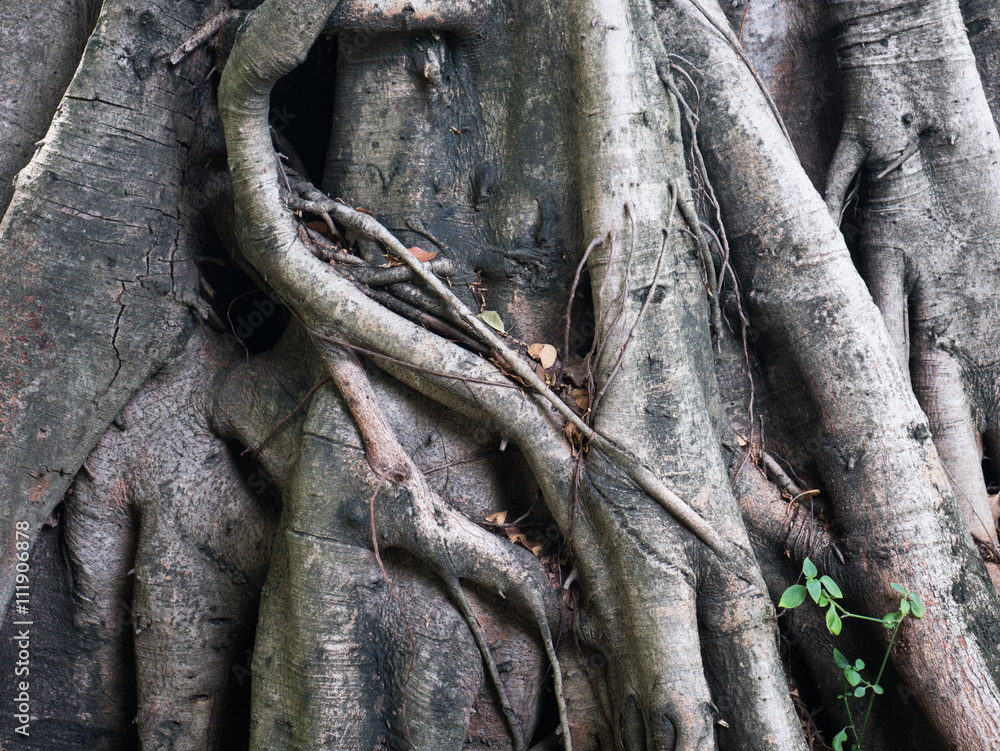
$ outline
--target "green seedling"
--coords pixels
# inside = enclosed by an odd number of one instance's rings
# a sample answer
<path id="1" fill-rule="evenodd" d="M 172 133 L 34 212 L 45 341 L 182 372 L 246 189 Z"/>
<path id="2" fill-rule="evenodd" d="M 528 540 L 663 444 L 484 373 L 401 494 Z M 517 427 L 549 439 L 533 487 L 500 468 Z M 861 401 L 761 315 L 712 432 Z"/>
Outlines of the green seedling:
<path id="1" fill-rule="evenodd" d="M 891 588 L 902 596 L 898 609 L 880 618 L 861 615 L 846 610 L 838 601 L 844 597 L 841 589 L 832 578 L 826 575 L 820 576 L 816 567 L 807 557 L 803 562 L 802 572 L 806 580 L 805 584 L 796 584 L 785 590 L 779 602 L 779 608 L 791 609 L 799 606 L 809 598 L 820 608 L 826 609 L 825 618 L 827 627 L 831 634 L 838 635 L 842 632 L 844 619 L 853 618 L 879 623 L 891 632 L 888 646 L 874 682 L 870 682 L 860 674 L 866 665 L 860 658 L 852 662 L 838 650 L 834 649 L 834 660 L 844 676 L 844 692 L 837 697 L 845 702 L 849 724 L 834 737 L 832 743 L 834 751 L 844 751 L 844 745 L 853 734 L 852 751 L 863 751 L 862 742 L 869 720 L 875 696 L 883 694 L 884 690 L 880 682 L 899 628 L 905 618 L 910 617 L 919 619 L 924 617 L 925 609 L 919 596 L 897 583 L 891 583 Z M 849 698 L 862 698 L 868 695 L 868 703 L 864 718 L 859 729 L 854 721 Z"/>

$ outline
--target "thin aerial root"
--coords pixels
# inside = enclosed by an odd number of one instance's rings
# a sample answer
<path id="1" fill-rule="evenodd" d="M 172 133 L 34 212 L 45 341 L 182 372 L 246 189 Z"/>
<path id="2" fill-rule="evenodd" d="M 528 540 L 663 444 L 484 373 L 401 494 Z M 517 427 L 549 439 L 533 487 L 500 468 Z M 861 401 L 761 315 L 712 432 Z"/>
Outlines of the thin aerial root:
<path id="1" fill-rule="evenodd" d="M 538 613 L 538 624 L 542 634 L 542 639 L 552 667 L 556 702 L 559 716 L 561 733 L 563 737 L 563 743 L 564 751 L 572 751 L 572 742 L 563 686 L 561 669 L 548 623 L 543 613 Z"/>
<path id="2" fill-rule="evenodd" d="M 695 211 L 683 200 L 678 198 L 676 202 L 684 219 L 693 235 L 699 250 L 706 277 L 706 284 L 710 300 L 712 320 L 712 325 L 717 337 L 721 337 L 722 330 L 720 305 L 714 263 L 708 243 L 702 231 L 701 223 Z"/>
<path id="3" fill-rule="evenodd" d="M 171 65 L 176 65 L 195 49 L 206 42 L 231 21 L 245 15 L 246 11 L 227 9 L 208 21 L 196 30 L 194 34 L 189 38 L 170 56 L 169 61 Z"/>
<path id="4" fill-rule="evenodd" d="M 569 355 L 569 341 L 570 335 L 572 306 L 576 295 L 577 288 L 588 259 L 590 255 L 597 245 L 602 244 L 601 237 L 595 237 L 590 243 L 584 253 L 576 270 L 569 294 L 565 318 L 565 326 L 563 348 L 562 355 L 564 363 L 567 362 Z"/>
<path id="5" fill-rule="evenodd" d="M 501 680 L 498 667 L 487 642 L 485 635 L 478 621 L 472 611 L 469 603 L 458 579 L 444 577 L 444 583 L 456 606 L 468 625 L 476 642 L 485 665 L 496 690 L 503 714 L 510 730 L 516 751 L 525 751 L 526 744 L 520 722 L 509 701 L 505 687 Z"/>
<path id="6" fill-rule="evenodd" d="M 625 340 L 622 344 L 612 369 L 591 407 L 591 412 L 596 414 L 606 392 L 619 371 L 626 351 L 634 335 L 637 328 L 641 322 L 655 293 L 659 280 L 672 225 L 675 206 L 679 203 L 675 183 L 671 180 L 669 184 L 669 190 L 671 198 L 667 221 L 667 226 L 663 233 L 663 239 L 657 260 L 652 281 L 647 294 L 632 326 Z"/>

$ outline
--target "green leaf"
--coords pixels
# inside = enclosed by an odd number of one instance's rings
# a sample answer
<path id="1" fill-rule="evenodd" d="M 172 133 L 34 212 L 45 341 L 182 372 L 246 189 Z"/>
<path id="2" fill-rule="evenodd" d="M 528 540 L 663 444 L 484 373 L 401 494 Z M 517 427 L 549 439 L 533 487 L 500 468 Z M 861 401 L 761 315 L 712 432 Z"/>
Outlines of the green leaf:
<path id="1" fill-rule="evenodd" d="M 502 333 L 505 333 L 505 326 L 497 311 L 491 310 L 485 310 L 476 316 L 492 328 Z"/>
<path id="2" fill-rule="evenodd" d="M 845 671 L 845 677 L 848 683 L 852 686 L 858 686 L 861 681 L 861 677 L 859 673 L 851 668 L 847 668 Z"/>
<path id="3" fill-rule="evenodd" d="M 855 666 L 854 664 L 855 669 L 860 670 L 864 669 L 865 665 L 864 661 L 860 658 L 855 661 Z"/>
<path id="4" fill-rule="evenodd" d="M 901 584 L 893 582 L 890 587 L 901 594 L 906 595 L 906 590 Z"/>
<path id="5" fill-rule="evenodd" d="M 836 663 L 839 668 L 843 669 L 849 667 L 850 664 L 847 658 L 836 648 L 834 648 L 834 658 Z"/>
<path id="6" fill-rule="evenodd" d="M 804 559 L 803 564 L 802 570 L 804 575 L 809 579 L 814 579 L 818 572 L 816 567 L 811 561 L 808 557 Z"/>
<path id="7" fill-rule="evenodd" d="M 843 751 L 843 744 L 848 738 L 847 729 L 845 728 L 840 731 L 832 740 L 832 746 L 835 751 Z"/>
<path id="8" fill-rule="evenodd" d="M 908 600 L 904 599 L 900 602 L 899 611 L 903 616 L 907 615 L 910 611 L 910 604 Z"/>
<path id="9" fill-rule="evenodd" d="M 879 685 L 874 683 L 871 687 L 875 694 L 880 695 L 882 695 L 884 692 L 883 688 Z"/>
<path id="10" fill-rule="evenodd" d="M 842 628 L 842 621 L 835 609 L 833 605 L 831 605 L 826 614 L 826 623 L 829 631 L 834 635 L 839 635 Z"/>
<path id="11" fill-rule="evenodd" d="M 777 607 L 791 609 L 797 607 L 803 603 L 807 594 L 807 590 L 805 586 L 801 585 L 794 585 L 786 589 L 783 593 Z"/>
<path id="12" fill-rule="evenodd" d="M 842 591 L 833 579 L 829 575 L 824 575 L 819 579 L 830 596 L 834 598 L 839 599 L 843 597 Z"/>
<path id="13" fill-rule="evenodd" d="M 819 602 L 819 598 L 822 591 L 822 586 L 818 580 L 813 579 L 809 579 L 805 585 L 814 602 Z"/>
<path id="14" fill-rule="evenodd" d="M 822 591 L 817 602 L 817 605 L 822 608 L 827 606 L 831 601 L 826 592 Z"/>
<path id="15" fill-rule="evenodd" d="M 866 687 L 862 686 L 858 686 L 854 691 L 854 697 L 860 698 L 864 696 L 866 691 Z"/>
<path id="16" fill-rule="evenodd" d="M 914 617 L 919 619 L 924 617 L 925 613 L 924 605 L 918 595 L 914 593 L 909 593 L 907 597 L 910 603 L 910 614 Z"/>
<path id="17" fill-rule="evenodd" d="M 882 621 L 885 628 L 890 629 L 894 628 L 899 622 L 902 618 L 901 614 L 897 610 L 897 612 L 890 613 L 885 616 Z"/>

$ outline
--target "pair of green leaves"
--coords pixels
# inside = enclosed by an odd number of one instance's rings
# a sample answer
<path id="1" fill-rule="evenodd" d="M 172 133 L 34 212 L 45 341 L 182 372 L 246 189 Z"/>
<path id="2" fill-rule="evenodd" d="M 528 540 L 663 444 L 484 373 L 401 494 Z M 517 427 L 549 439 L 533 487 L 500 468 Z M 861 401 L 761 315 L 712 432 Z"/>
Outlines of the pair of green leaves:
<path id="1" fill-rule="evenodd" d="M 806 580 L 806 585 L 794 585 L 785 590 L 779 602 L 779 608 L 792 609 L 802 604 L 808 595 L 819 607 L 828 607 L 825 618 L 829 632 L 838 636 L 842 628 L 842 620 L 833 601 L 843 597 L 842 591 L 833 579 L 826 575 L 818 576 L 818 570 L 809 558 L 804 558 L 802 570 Z"/>
<path id="2" fill-rule="evenodd" d="M 920 619 L 924 617 L 925 611 L 924 605 L 918 595 L 907 590 L 900 584 L 893 582 L 890 586 L 903 596 L 898 611 L 886 616 L 883 621 L 887 628 L 891 628 L 905 616 L 909 615 L 915 618 Z M 898 616 L 892 624 L 885 623 L 891 616 Z"/>
<path id="3" fill-rule="evenodd" d="M 848 685 L 853 688 L 853 696 L 858 698 L 863 697 L 869 688 L 876 694 L 880 695 L 885 692 L 879 684 L 872 684 L 862 678 L 860 672 L 865 666 L 864 660 L 858 658 L 852 665 L 847 657 L 841 653 L 838 649 L 834 648 L 834 658 L 837 665 L 843 672 Z"/>

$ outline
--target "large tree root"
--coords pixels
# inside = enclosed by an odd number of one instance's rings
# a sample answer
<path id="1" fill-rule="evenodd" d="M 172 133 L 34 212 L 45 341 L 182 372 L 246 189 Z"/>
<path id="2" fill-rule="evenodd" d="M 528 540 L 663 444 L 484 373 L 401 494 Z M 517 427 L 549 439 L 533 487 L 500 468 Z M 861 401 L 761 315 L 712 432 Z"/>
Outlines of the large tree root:
<path id="1" fill-rule="evenodd" d="M 184 343 L 192 330 L 189 306 L 197 291 L 197 268 L 190 261 L 190 240 L 198 236 L 181 208 L 191 205 L 182 188 L 188 163 L 181 142 L 193 146 L 193 123 L 172 113 L 183 102 L 194 110 L 195 87 L 204 84 L 208 60 L 198 60 L 179 73 L 151 64 L 158 48 L 176 44 L 212 5 L 184 5 L 182 12 L 168 2 L 154 2 L 139 13 L 126 2 L 108 0 L 72 82 L 37 153 L 17 178 L 14 195 L 0 226 L 0 240 L 8 250 L 0 255 L 0 293 L 7 302 L 9 328 L 0 339 L 0 475 L 3 485 L 0 525 L 3 567 L 0 571 L 0 610 L 7 606 L 14 563 L 14 524 L 27 521 L 33 535 L 61 498 L 83 461 L 129 399 Z"/>
<path id="2" fill-rule="evenodd" d="M 251 493 L 265 488 L 264 484 L 245 483 L 225 444 L 207 429 L 207 393 L 218 361 L 236 354 L 201 329 L 175 366 L 161 372 L 134 398 L 88 460 L 66 507 L 65 534 L 73 576 L 77 626 L 88 634 L 89 651 L 75 660 L 71 669 L 80 671 L 81 691 L 101 692 L 105 701 L 89 720 L 94 730 L 104 729 L 107 748 L 118 748 L 134 723 L 143 748 L 222 749 L 235 729 L 224 718 L 233 718 L 234 666 L 242 665 L 252 636 L 257 594 L 264 580 L 277 508 L 266 496 Z M 124 715 L 138 691 L 137 715 Z"/>
<path id="3" fill-rule="evenodd" d="M 909 367 L 911 380 L 970 530 L 978 540 L 997 546 L 996 520 L 1000 509 L 991 509 L 981 464 L 984 433 L 989 460 L 1000 461 L 994 436 L 1000 434 L 1000 330 L 995 323 L 1000 310 L 1000 277 L 995 260 L 1000 251 L 1000 141 L 980 80 L 957 2 L 831 2 L 830 10 L 841 31 L 837 40 L 845 107 L 844 129 L 828 175 L 827 202 L 836 219 L 843 215 L 845 193 L 860 171 L 861 204 L 851 221 L 860 225 L 862 274 L 884 318 L 901 362 Z M 893 29 L 882 46 L 865 43 L 885 27 Z M 1000 566 L 989 564 L 994 583 L 1000 585 Z M 965 93 L 956 101 L 955 89 Z"/>
<path id="4" fill-rule="evenodd" d="M 527 399 L 484 383 L 495 370 L 387 313 L 308 256 L 282 206 L 269 136 L 260 116 L 267 86 L 304 54 L 303 40 L 319 21 L 278 22 L 279 1 L 250 18 L 224 76 L 220 96 L 229 145 L 240 251 L 313 332 L 325 332 L 446 375 L 404 374 L 409 382 L 485 413 L 524 449 L 564 535 L 572 533 L 581 578 L 611 650 L 624 647 L 627 655 L 610 667 L 607 677 L 617 744 L 708 749 L 717 741 L 711 705 L 757 707 L 762 713 L 736 713 L 727 718 L 737 744 L 786 749 L 802 743 L 776 658 L 771 608 L 753 564 L 732 495 L 709 488 L 726 486 L 721 461 L 711 462 L 708 476 L 672 459 L 688 451 L 679 432 L 668 435 L 673 450 L 663 451 L 664 433 L 643 421 L 637 434 L 605 439 L 599 419 L 592 428 L 564 406 L 509 347 L 420 266 L 399 242 L 371 221 L 334 205 L 327 207 L 336 218 L 379 239 L 440 294 L 540 397 Z M 709 372 L 708 364 L 681 354 L 685 322 L 694 333 L 707 331 L 704 308 L 692 301 L 677 303 L 677 295 L 703 285 L 702 255 L 688 255 L 666 216 L 678 194 L 664 179 L 667 164 L 683 170 L 679 150 L 670 146 L 648 176 L 641 167 L 633 178 L 643 180 L 643 189 L 616 195 L 618 185 L 594 183 L 594 174 L 627 174 L 637 166 L 616 156 L 630 141 L 623 137 L 599 148 L 601 165 L 584 164 L 584 201 L 595 208 L 592 234 L 617 233 L 623 244 L 606 291 L 600 274 L 593 281 L 607 357 L 595 366 L 596 381 L 609 404 L 617 404 L 631 389 L 651 346 L 657 353 L 653 362 L 683 361 L 675 377 L 685 384 L 682 398 L 656 392 L 644 407 L 669 412 L 683 405 L 687 417 L 697 414 L 704 447 L 695 451 L 698 465 L 718 450 L 709 420 L 713 387 L 691 373 Z M 666 140 L 650 123 L 637 131 L 613 79 L 658 82 L 655 67 L 634 50 L 622 56 L 597 36 L 579 62 L 577 76 L 599 75 L 581 84 L 600 112 L 606 105 L 617 123 L 580 119 L 580 138 L 593 144 L 608 127 L 638 136 L 643 147 L 659 155 Z M 574 519 L 568 476 L 572 466 L 558 431 L 541 407 L 543 398 L 603 456 L 587 475 L 587 504 Z M 595 13 L 602 35 L 629 40 L 633 19 L 628 7 L 575 9 L 565 30 L 567 40 L 589 31 Z M 656 504 L 664 505 L 722 557 L 704 560 L 701 549 Z M 691 511 L 659 477 L 680 476 L 700 510 Z M 757 676 L 734 675 L 725 655 L 736 647 L 743 663 L 760 665 Z M 616 430 L 613 409 L 632 421 L 644 408 L 642 402 L 605 409 L 607 429 Z M 707 636 L 705 665 L 697 652 L 678 646 L 697 642 L 700 627 Z M 668 305 L 660 304 L 657 267 L 680 280 L 663 285 Z M 677 115 L 663 97 L 657 103 L 667 131 Z M 690 342 L 701 357 L 707 354 L 707 340 Z M 726 531 L 723 536 L 702 519 L 706 513 Z M 673 334 L 655 341 L 665 319 Z M 613 566 L 594 553 L 611 548 Z M 643 293 L 633 308 L 632 280 Z M 482 542 L 468 556 L 492 552 Z M 679 687 L 693 685 L 698 689 L 686 696 Z M 475 384 L 446 374 L 475 378 Z M 680 216 L 693 215 L 684 204 Z"/>
<path id="5" fill-rule="evenodd" d="M 531 555 L 490 534 L 440 501 L 399 443 L 377 405 L 385 396 L 375 394 L 353 356 L 336 350 L 325 353 L 327 364 L 345 395 L 346 406 L 327 389 L 316 392 L 300 423 L 282 426 L 282 435 L 301 433 L 296 469 L 282 468 L 285 445 L 268 441 L 259 457 L 290 490 L 285 499 L 285 517 L 263 611 L 256 662 L 260 691 L 255 700 L 255 748 L 286 742 L 317 743 L 337 738 L 339 743 L 409 745 L 421 748 L 462 748 L 470 709 L 479 692 L 482 669 L 469 662 L 470 630 L 501 700 L 502 716 L 511 724 L 516 748 L 526 748 L 519 718 L 525 708 L 523 695 L 508 700 L 498 665 L 471 608 L 462 583 L 497 594 L 523 613 L 541 634 L 545 654 L 556 660 L 543 594 L 549 587 Z M 267 414 L 271 389 L 260 385 L 260 396 L 245 404 L 242 377 L 220 390 L 215 411 L 219 428 L 230 433 L 237 425 L 239 440 L 260 444 L 274 422 L 265 419 L 256 432 L 247 416 Z M 455 618 L 420 611 L 443 594 L 433 583 L 435 574 L 468 626 L 455 631 Z M 384 724 L 356 702 L 358 696 L 371 696 L 371 705 L 394 729 L 390 738 L 383 735 Z M 295 696 L 323 697 L 328 706 L 295 707 Z M 403 551 L 422 576 L 390 564 Z M 379 649 L 389 650 L 391 670 L 377 667 Z M 456 660 L 440 661 L 440 649 L 455 650 Z M 291 350 L 308 342 L 300 337 L 282 347 Z M 555 661 L 556 690 L 561 697 L 561 673 Z M 315 656 L 314 644 L 324 644 L 322 657 Z M 284 636 L 287 628 L 298 636 L 289 642 Z M 563 738 L 570 742 L 564 711 Z M 530 670 L 531 659 L 517 671 Z"/>
<path id="6" fill-rule="evenodd" d="M 734 251 L 734 260 L 757 323 L 770 336 L 769 346 L 805 384 L 819 433 L 813 440 L 816 460 L 841 529 L 848 587 L 859 592 L 871 613 L 884 612 L 890 581 L 901 581 L 933 604 L 927 619 L 904 629 L 894 659 L 907 685 L 953 748 L 980 748 L 996 735 L 998 667 L 994 640 L 979 624 L 996 622 L 996 599 L 942 470 L 933 447 L 921 412 L 913 399 L 906 399 L 907 380 L 840 238 L 777 126 L 770 127 L 767 104 L 752 94 L 752 80 L 726 40 L 713 33 L 700 14 L 679 3 L 658 3 L 660 28 L 666 40 L 697 67 L 690 74 L 702 90 L 712 89 L 714 97 L 702 101 L 702 150 L 720 201 Z M 971 682 L 981 688 L 972 697 L 962 688 Z M 788 195 L 801 196 L 801 206 L 789 206 Z M 957 644 L 967 645 L 960 657 L 951 658 Z M 932 677 L 925 668 L 931 662 L 939 668 Z M 873 534 L 880 554 L 871 555 Z"/>

